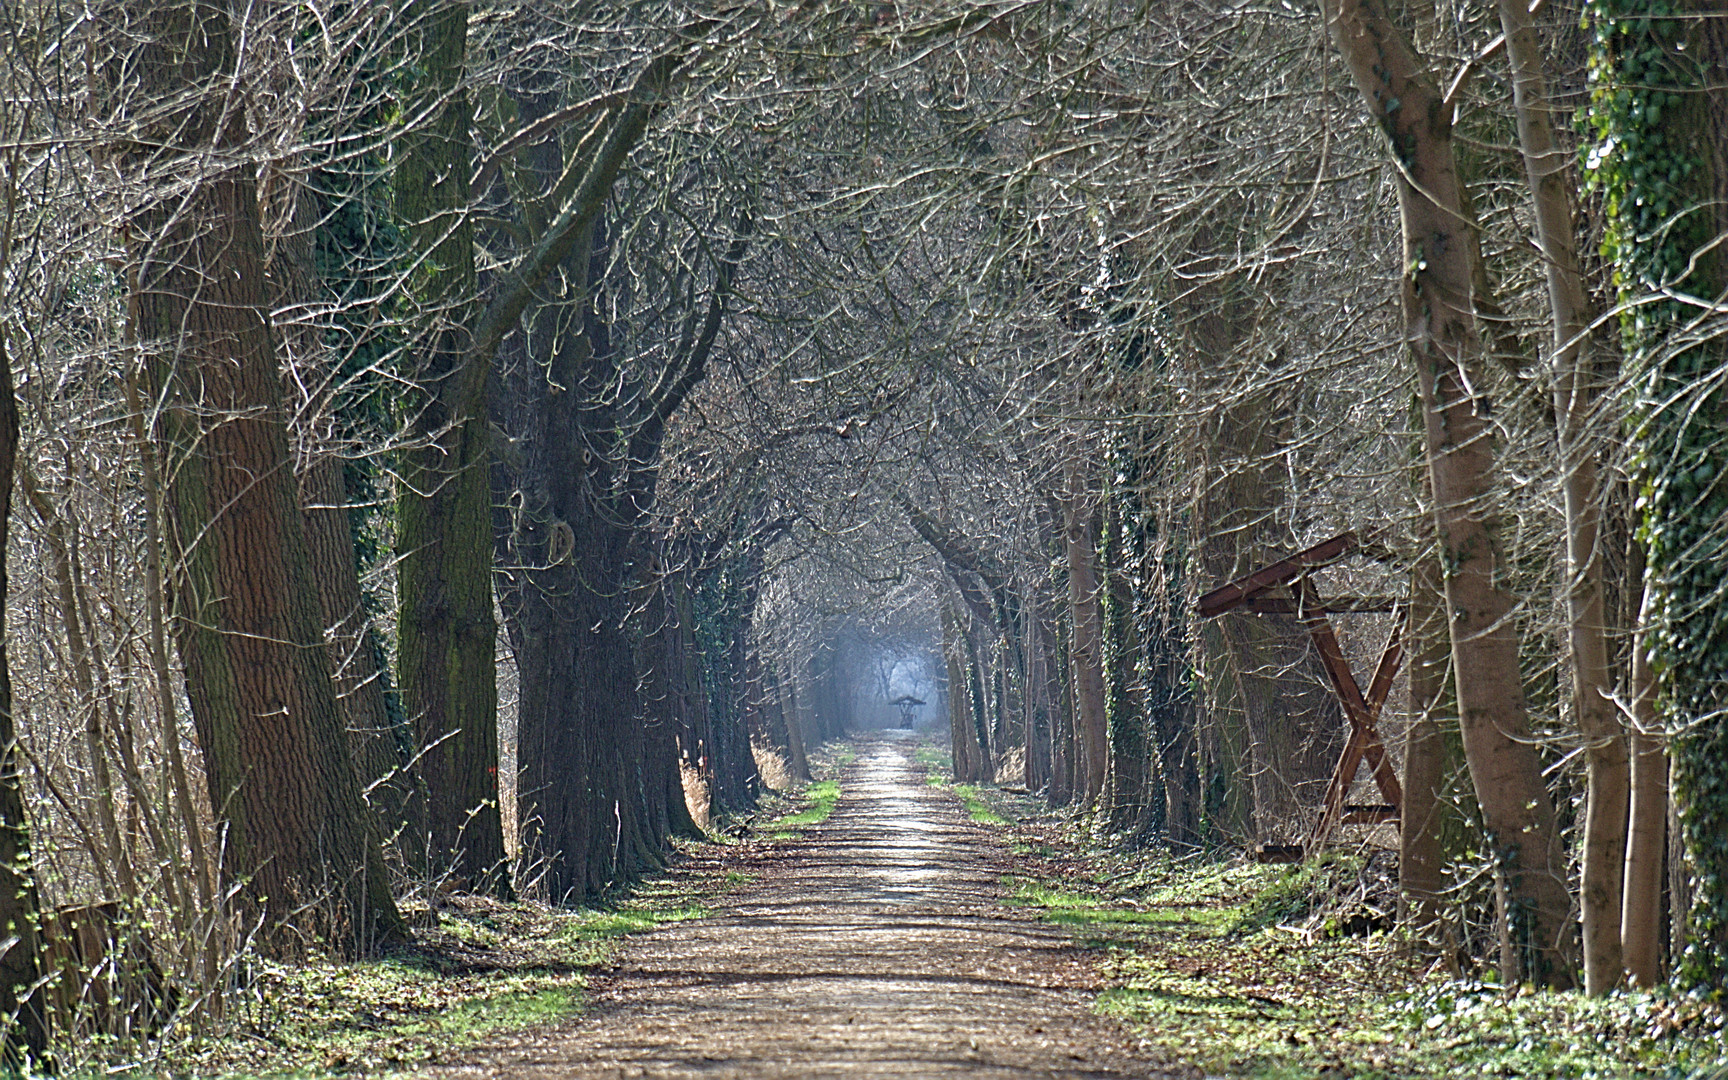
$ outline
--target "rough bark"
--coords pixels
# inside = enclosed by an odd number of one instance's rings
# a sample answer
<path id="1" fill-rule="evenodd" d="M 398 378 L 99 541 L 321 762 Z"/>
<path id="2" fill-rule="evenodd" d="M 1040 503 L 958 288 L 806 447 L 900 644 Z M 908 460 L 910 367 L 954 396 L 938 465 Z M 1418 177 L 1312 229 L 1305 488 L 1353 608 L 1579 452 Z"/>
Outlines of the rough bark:
<path id="1" fill-rule="evenodd" d="M 644 770 L 646 708 L 639 691 L 633 615 L 637 537 L 613 500 L 619 464 L 613 438 L 619 418 L 608 393 L 618 371 L 608 325 L 598 316 L 595 272 L 602 248 L 592 236 L 576 251 L 528 319 L 500 377 L 503 390 L 498 422 L 519 454 L 506 466 L 499 501 L 510 509 L 507 527 L 497 536 L 503 605 L 518 660 L 521 693 L 518 716 L 519 836 L 540 864 L 539 876 L 553 902 L 580 902 L 599 896 L 660 860 L 663 836 L 656 836 L 639 777 Z"/>
<path id="2" fill-rule="evenodd" d="M 338 701 L 364 797 L 373 812 L 380 837 L 408 857 L 425 854 L 406 841 L 418 831 L 408 815 L 425 804 L 389 706 L 387 669 L 383 666 L 359 582 L 342 460 L 328 453 L 313 461 L 300 477 L 298 491 Z"/>
<path id="3" fill-rule="evenodd" d="M 300 505 L 337 696 L 362 790 L 386 851 L 414 856 L 415 845 L 400 843 L 416 832 L 407 815 L 424 802 L 414 787 L 414 776 L 388 700 L 389 674 L 382 661 L 360 582 L 343 460 L 332 445 L 336 405 L 328 388 L 340 382 L 330 369 L 335 359 L 323 343 L 321 327 L 307 321 L 283 326 L 279 342 Z M 314 197 L 294 182 L 277 177 L 278 203 L 267 219 L 271 301 L 276 310 L 303 311 L 317 308 L 320 289 L 312 242 L 319 215 Z"/>
<path id="4" fill-rule="evenodd" d="M 1452 148 L 1450 116 L 1437 85 L 1405 41 L 1381 0 L 1327 0 L 1322 7 L 1329 31 L 1374 119 L 1385 130 L 1399 175 L 1398 189 L 1404 239 L 1402 304 L 1406 338 L 1418 380 L 1439 544 L 1447 569 L 1445 591 L 1464 746 L 1492 851 L 1501 895 L 1502 974 L 1509 981 L 1530 980 L 1558 988 L 1572 985 L 1575 950 L 1563 847 L 1529 728 L 1512 616 L 1513 600 L 1500 581 L 1504 562 L 1488 506 L 1495 488 L 1493 444 L 1486 403 L 1475 392 L 1482 355 L 1472 308 L 1472 244 Z"/>
<path id="5" fill-rule="evenodd" d="M 800 710 L 800 697 L 796 685 L 795 666 L 779 662 L 776 669 L 789 750 L 789 766 L 796 781 L 809 782 L 811 778 L 804 736 L 804 725 Z"/>
<path id="6" fill-rule="evenodd" d="M 1304 835 L 1341 752 L 1347 729 L 1341 707 L 1329 689 L 1306 630 L 1289 615 L 1231 613 L 1218 620 L 1216 631 L 1203 639 L 1222 643 L 1207 659 L 1225 695 L 1214 720 L 1246 731 L 1220 731 L 1219 741 L 1243 747 L 1241 759 L 1220 761 L 1234 803 L 1241 794 L 1250 794 L 1253 832 L 1262 842 L 1292 842 Z M 1267 392 L 1230 395 L 1230 405 L 1207 422 L 1207 484 L 1199 504 L 1207 535 L 1200 549 L 1200 564 L 1213 582 L 1231 581 L 1288 552 L 1288 539 L 1276 526 L 1270 510 L 1285 501 L 1281 445 L 1288 440 L 1279 419 L 1290 414 Z M 1228 355 L 1238 338 L 1225 330 L 1199 334 L 1219 356 Z M 1203 321 L 1207 324 L 1226 321 L 1215 313 Z M 1239 304 L 1225 310 L 1236 315 Z"/>
<path id="7" fill-rule="evenodd" d="M 446 872 L 468 889 L 505 895 L 510 889 L 499 808 L 491 517 L 487 449 L 486 374 L 493 356 L 478 354 L 470 330 L 478 315 L 469 188 L 472 153 L 465 76 L 469 4 L 460 0 L 443 0 L 417 13 L 415 109 L 429 113 L 430 121 L 404 139 L 394 167 L 395 205 L 424 268 L 410 284 L 422 317 L 412 356 L 419 393 L 406 422 L 414 442 L 402 455 L 397 501 L 398 656 L 403 706 L 413 728 L 417 766 L 427 801 L 415 816 L 425 835 L 414 838 L 432 871 Z"/>
<path id="8" fill-rule="evenodd" d="M 1141 665 L 1146 646 L 1137 621 L 1134 596 L 1124 559 L 1124 524 L 1119 499 L 1113 497 L 1106 507 L 1104 567 L 1105 581 L 1106 681 L 1109 734 L 1109 829 L 1135 840 L 1144 833 L 1151 815 L 1151 757 Z"/>
<path id="9" fill-rule="evenodd" d="M 1186 666 L 1181 656 L 1170 654 L 1160 659 L 1151 670 L 1152 688 L 1148 692 L 1149 723 L 1157 754 L 1158 776 L 1164 799 L 1163 826 L 1165 839 L 1172 847 L 1194 849 L 1202 844 L 1198 749 L 1195 738 L 1195 721 L 1192 697 L 1186 690 Z"/>
<path id="10" fill-rule="evenodd" d="M 1689 0 L 1658 11 L 1632 0 L 1595 0 L 1589 7 L 1593 42 L 1590 120 L 1598 140 L 1588 157 L 1607 212 L 1603 251 L 1613 260 L 1629 374 L 1631 460 L 1650 597 L 1637 648 L 1648 651 L 1657 685 L 1656 704 L 1671 739 L 1671 786 L 1686 858 L 1672 892 L 1677 901 L 1690 892 L 1691 908 L 1682 920 L 1688 944 L 1676 957 L 1673 980 L 1679 987 L 1720 994 L 1728 979 L 1728 615 L 1720 601 L 1721 569 L 1728 556 L 1728 481 L 1720 465 L 1728 438 L 1728 394 L 1710 373 L 1722 370 L 1726 353 L 1715 325 L 1728 276 L 1728 83 L 1721 78 L 1720 58 L 1728 53 L 1728 2 Z"/>
<path id="11" fill-rule="evenodd" d="M 158 428 L 171 469 L 170 520 L 179 563 L 175 624 L 213 805 L 228 828 L 223 871 L 262 916 L 265 946 L 292 953 L 310 936 L 351 952 L 403 931 L 361 800 L 335 699 L 315 594 L 307 588 L 309 553 L 295 494 L 266 289 L 257 193 L 249 166 L 225 165 L 197 176 L 177 198 L 149 202 L 127 226 L 133 326 L 163 406 Z M 232 97 L 230 27 L 225 9 L 175 4 L 154 10 L 137 69 L 148 100 L 185 103 L 162 117 L 152 148 L 128 147 L 125 160 L 179 170 L 201 169 L 244 141 L 242 102 Z"/>
<path id="12" fill-rule="evenodd" d="M 966 662 L 957 620 L 950 606 L 944 605 L 942 619 L 944 636 L 943 649 L 947 680 L 945 693 L 948 704 L 952 776 L 957 783 L 976 783 L 983 779 L 982 756 L 975 732 L 969 698 Z"/>
<path id="13" fill-rule="evenodd" d="M 995 778 L 994 759 L 989 734 L 988 704 L 985 691 L 984 666 L 982 662 L 977 622 L 967 624 L 962 622 L 963 654 L 967 688 L 968 714 L 978 755 L 977 778 L 980 782 L 992 782 Z"/>
<path id="14" fill-rule="evenodd" d="M 1442 959 L 1449 973 L 1458 970 L 1458 941 L 1446 916 L 1446 861 L 1462 855 L 1467 842 L 1466 825 L 1456 805 L 1456 785 L 1465 767 L 1455 724 L 1456 702 L 1450 686 L 1450 647 L 1439 562 L 1431 553 L 1419 559 L 1411 574 L 1411 605 L 1408 618 L 1410 725 L 1406 732 L 1404 796 L 1400 820 L 1399 873 L 1403 924 L 1409 929 L 1411 946 L 1418 957 Z"/>

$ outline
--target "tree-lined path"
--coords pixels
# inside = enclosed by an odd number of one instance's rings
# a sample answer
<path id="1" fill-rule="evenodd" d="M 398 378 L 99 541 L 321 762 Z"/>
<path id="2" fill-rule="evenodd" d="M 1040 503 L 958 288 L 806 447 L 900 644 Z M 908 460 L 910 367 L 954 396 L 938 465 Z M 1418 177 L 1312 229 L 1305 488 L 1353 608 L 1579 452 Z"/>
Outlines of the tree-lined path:
<path id="1" fill-rule="evenodd" d="M 1143 1059 L 1126 1033 L 1088 1007 L 1097 981 L 1086 956 L 1062 931 L 999 901 L 1009 856 L 997 835 L 971 821 L 951 797 L 927 785 L 905 742 L 887 739 L 860 743 L 858 758 L 841 774 L 842 797 L 829 818 L 746 866 L 753 879 L 713 918 L 670 926 L 631 940 L 613 977 L 597 987 L 595 1009 L 566 1027 L 512 1037 L 459 1064 L 430 1071 L 433 1076 L 586 1077 L 1164 1077 L 1187 1072 Z"/>

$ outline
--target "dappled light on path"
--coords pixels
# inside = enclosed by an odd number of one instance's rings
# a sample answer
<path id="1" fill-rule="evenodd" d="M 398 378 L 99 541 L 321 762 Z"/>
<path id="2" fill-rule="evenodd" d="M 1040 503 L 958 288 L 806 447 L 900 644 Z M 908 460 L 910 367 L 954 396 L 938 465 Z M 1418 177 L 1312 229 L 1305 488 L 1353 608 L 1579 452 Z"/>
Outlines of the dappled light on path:
<path id="1" fill-rule="evenodd" d="M 999 837 L 969 819 L 950 795 L 926 784 L 903 739 L 865 741 L 841 779 L 842 796 L 829 820 L 763 852 L 746 866 L 753 880 L 712 919 L 673 925 L 631 940 L 613 977 L 599 985 L 594 1013 L 554 1031 L 518 1036 L 463 1065 L 432 1070 L 437 1076 L 770 1077 L 1161 1077 L 1193 1074 L 1141 1060 L 1132 1039 L 1089 1009 L 1096 978 L 1084 952 L 1032 913 L 998 903 L 1008 857 Z"/>

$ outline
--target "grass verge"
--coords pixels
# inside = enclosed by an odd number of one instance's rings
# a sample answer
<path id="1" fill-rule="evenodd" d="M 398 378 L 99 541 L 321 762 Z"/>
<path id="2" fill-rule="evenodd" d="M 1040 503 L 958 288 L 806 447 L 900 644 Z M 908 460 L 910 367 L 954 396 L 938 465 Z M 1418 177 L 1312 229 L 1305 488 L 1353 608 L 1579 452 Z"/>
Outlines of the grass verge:
<path id="1" fill-rule="evenodd" d="M 1611 1077 L 1728 1078 L 1728 1033 L 1721 1010 L 1653 993 L 1622 993 L 1603 998 L 1499 986 L 1418 972 L 1395 934 L 1376 930 L 1357 937 L 1346 931 L 1363 926 L 1356 887 L 1368 865 L 1359 857 L 1341 855 L 1294 867 L 1140 854 L 1093 854 L 1082 828 L 1061 823 L 1028 807 L 1015 823 L 1021 873 L 1007 881 L 1012 901 L 1035 907 L 1098 952 L 1107 984 L 1096 1005 L 1122 1019 L 1174 1061 L 1201 1067 L 1209 1076 L 1291 1080 L 1319 1077 L 1359 1080 L 1485 1076 L 1604 1080 Z"/>
<path id="2" fill-rule="evenodd" d="M 435 916 L 422 909 L 421 918 L 436 925 L 416 931 L 414 943 L 384 958 L 350 963 L 317 959 L 291 965 L 256 959 L 244 966 L 244 988 L 233 996 L 218 1028 L 195 1039 L 178 1037 L 171 1029 L 135 1060 L 117 1060 L 115 1047 L 90 1046 L 65 1070 L 68 1075 L 313 1078 L 396 1072 L 450 1058 L 498 1033 L 553 1022 L 581 1013 L 591 971 L 611 962 L 624 936 L 708 914 L 707 902 L 736 885 L 742 875 L 725 869 L 712 847 L 693 845 L 681 871 L 640 883 L 627 897 L 611 905 L 568 910 L 531 902 L 504 903 L 484 897 L 455 896 L 442 899 Z"/>

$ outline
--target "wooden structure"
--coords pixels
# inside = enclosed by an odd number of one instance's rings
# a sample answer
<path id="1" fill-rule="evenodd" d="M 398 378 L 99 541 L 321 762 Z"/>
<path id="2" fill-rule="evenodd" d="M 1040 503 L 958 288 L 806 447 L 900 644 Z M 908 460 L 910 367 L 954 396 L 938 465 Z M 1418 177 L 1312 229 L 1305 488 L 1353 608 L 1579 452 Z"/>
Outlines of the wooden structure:
<path id="1" fill-rule="evenodd" d="M 1353 533 L 1345 533 L 1259 569 L 1203 595 L 1198 602 L 1198 614 L 1210 618 L 1235 610 L 1258 614 L 1293 614 L 1309 633 L 1350 726 L 1347 742 L 1331 777 L 1322 807 L 1301 851 L 1310 856 L 1318 852 L 1339 824 L 1398 823 L 1403 799 L 1401 787 L 1376 724 L 1403 657 L 1403 601 L 1392 597 L 1320 598 L 1309 575 L 1364 549 Z M 1393 626 L 1365 693 L 1350 668 L 1328 616 L 1348 612 L 1392 612 Z M 1384 802 L 1357 806 L 1345 802 L 1362 764 L 1366 763 Z"/>
<path id="2" fill-rule="evenodd" d="M 924 706 L 926 702 L 908 693 L 890 702 L 899 709 L 902 729 L 912 729 L 915 724 L 917 710 Z"/>

